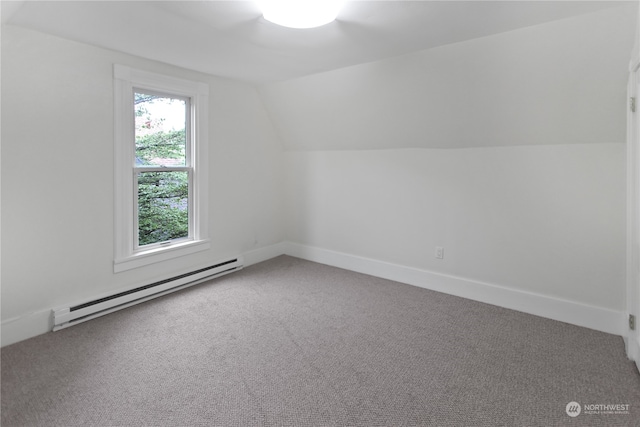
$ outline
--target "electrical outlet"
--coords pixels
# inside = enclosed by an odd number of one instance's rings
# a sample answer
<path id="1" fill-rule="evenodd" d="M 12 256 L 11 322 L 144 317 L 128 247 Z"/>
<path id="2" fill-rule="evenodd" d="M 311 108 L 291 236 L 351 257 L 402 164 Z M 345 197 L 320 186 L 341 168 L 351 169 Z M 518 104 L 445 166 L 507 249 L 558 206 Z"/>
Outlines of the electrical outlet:
<path id="1" fill-rule="evenodd" d="M 443 259 L 444 257 L 444 248 L 442 247 L 436 247 L 435 252 L 435 258 L 439 259 Z"/>

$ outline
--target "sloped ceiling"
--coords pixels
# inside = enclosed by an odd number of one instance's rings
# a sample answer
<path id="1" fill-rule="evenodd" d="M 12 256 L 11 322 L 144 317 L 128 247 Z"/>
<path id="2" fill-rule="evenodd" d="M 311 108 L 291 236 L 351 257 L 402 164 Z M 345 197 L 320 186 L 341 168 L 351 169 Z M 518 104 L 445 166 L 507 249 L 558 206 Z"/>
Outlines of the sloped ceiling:
<path id="1" fill-rule="evenodd" d="M 379 60 L 444 45 L 553 21 L 617 6 L 625 2 L 599 1 L 348 1 L 334 23 L 316 29 L 298 30 L 279 27 L 264 20 L 254 1 L 2 1 L 2 24 L 18 25 L 70 39 L 135 55 L 206 73 L 257 84 L 277 82 Z"/>
<path id="2" fill-rule="evenodd" d="M 457 148 L 551 144 L 623 143 L 625 139 L 625 117 L 627 69 L 636 30 L 638 1 L 476 1 L 348 1 L 335 22 L 319 28 L 304 30 L 283 28 L 263 20 L 254 1 L 45 1 L 1 2 L 3 24 L 20 26 L 74 40 L 256 85 L 285 150 L 332 150 L 408 148 Z"/>
<path id="3" fill-rule="evenodd" d="M 637 8 L 632 2 L 623 6 L 412 53 L 401 56 L 263 86 L 259 91 L 287 150 L 348 150 L 414 148 L 472 148 L 496 146 L 572 144 L 624 143 L 626 130 L 626 91 L 629 61 L 636 32 Z"/>

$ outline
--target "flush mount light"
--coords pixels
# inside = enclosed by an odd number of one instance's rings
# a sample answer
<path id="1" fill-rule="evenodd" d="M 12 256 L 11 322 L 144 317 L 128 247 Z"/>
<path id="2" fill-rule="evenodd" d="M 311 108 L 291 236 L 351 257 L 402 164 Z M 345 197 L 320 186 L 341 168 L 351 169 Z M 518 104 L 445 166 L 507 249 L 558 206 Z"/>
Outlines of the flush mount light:
<path id="1" fill-rule="evenodd" d="M 344 2 L 343 0 L 258 0 L 257 2 L 263 13 L 264 18 L 269 21 L 278 25 L 293 28 L 313 28 L 327 24 L 335 20 L 338 13 Z"/>

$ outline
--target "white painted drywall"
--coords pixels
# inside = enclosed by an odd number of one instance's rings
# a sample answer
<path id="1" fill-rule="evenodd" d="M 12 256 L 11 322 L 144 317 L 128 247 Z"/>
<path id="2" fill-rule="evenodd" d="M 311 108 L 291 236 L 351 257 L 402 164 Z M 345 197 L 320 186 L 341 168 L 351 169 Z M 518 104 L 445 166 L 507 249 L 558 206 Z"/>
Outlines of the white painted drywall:
<path id="1" fill-rule="evenodd" d="M 622 313 L 625 309 L 625 94 L 629 56 L 634 40 L 637 4 L 441 47 L 380 62 L 371 63 L 263 87 L 260 91 L 285 145 L 287 237 L 293 243 L 482 282 Z M 434 259 L 435 246 L 445 247 L 444 260 Z"/>
<path id="2" fill-rule="evenodd" d="M 11 26 L 2 26 L 2 310 L 3 344 L 46 331 L 49 309 L 133 285 L 146 283 L 210 264 L 220 259 L 281 242 L 283 238 L 282 148 L 256 90 L 250 86 Z M 210 87 L 210 172 L 210 228 L 212 246 L 210 250 L 170 261 L 117 274 L 113 273 L 113 63 L 208 83 Z"/>
<path id="3" fill-rule="evenodd" d="M 285 153 L 288 238 L 291 242 L 514 289 L 618 311 L 624 310 L 625 272 L 625 145 L 621 144 L 577 144 L 444 150 L 428 149 L 305 152 L 292 151 Z M 435 259 L 436 246 L 444 247 L 444 260 Z"/>
<path id="4" fill-rule="evenodd" d="M 567 19 L 435 48 L 391 59 L 360 65 L 266 86 L 260 90 L 286 148 L 292 150 L 333 150 L 411 148 L 440 148 L 618 142 L 625 141 L 625 86 L 629 56 L 635 32 L 636 3 L 629 3 L 624 6 Z"/>

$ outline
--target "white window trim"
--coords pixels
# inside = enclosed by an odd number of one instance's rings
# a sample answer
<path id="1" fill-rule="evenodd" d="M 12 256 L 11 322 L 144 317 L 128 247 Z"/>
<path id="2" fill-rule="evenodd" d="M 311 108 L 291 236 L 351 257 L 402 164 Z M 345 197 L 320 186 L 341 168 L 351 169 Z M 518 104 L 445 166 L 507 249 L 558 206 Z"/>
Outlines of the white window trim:
<path id="1" fill-rule="evenodd" d="M 208 173 L 207 169 L 208 149 L 208 97 L 209 89 L 208 84 L 171 77 L 114 64 L 114 123 L 115 127 L 114 140 L 114 272 L 119 272 L 163 261 L 209 249 L 211 244 L 208 235 Z M 193 163 L 192 213 L 193 239 L 186 241 L 181 240 L 166 246 L 147 249 L 135 250 L 135 225 L 133 176 L 135 160 L 134 138 L 133 87 L 180 95 L 191 98 L 191 131 L 196 142 L 191 148 Z"/>

